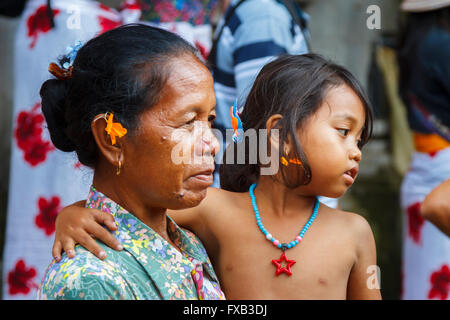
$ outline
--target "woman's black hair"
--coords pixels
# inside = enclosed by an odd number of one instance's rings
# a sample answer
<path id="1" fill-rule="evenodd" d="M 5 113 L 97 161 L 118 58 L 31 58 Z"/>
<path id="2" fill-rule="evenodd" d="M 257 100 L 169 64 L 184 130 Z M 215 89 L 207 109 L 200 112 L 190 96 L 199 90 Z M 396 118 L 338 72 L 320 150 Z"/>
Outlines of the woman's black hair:
<path id="1" fill-rule="evenodd" d="M 173 58 L 188 54 L 195 56 L 202 62 L 201 57 L 197 50 L 187 42 L 175 34 L 165 30 L 141 24 L 129 24 L 108 31 L 90 40 L 80 48 L 73 64 L 72 78 L 63 80 L 53 79 L 45 81 L 41 88 L 42 110 L 46 120 L 52 141 L 56 148 L 66 152 L 76 151 L 80 162 L 85 165 L 95 167 L 98 155 L 97 148 L 91 129 L 91 123 L 95 116 L 102 113 L 113 112 L 116 121 L 120 122 L 132 134 L 138 128 L 140 114 L 153 106 L 160 100 L 161 92 L 170 73 L 170 62 Z M 60 63 L 67 61 L 67 57 L 62 57 Z"/>
<path id="2" fill-rule="evenodd" d="M 399 80 L 399 92 L 404 101 L 409 101 L 408 96 L 408 90 L 410 86 L 409 81 L 411 78 L 411 69 L 421 67 L 416 62 L 420 60 L 418 56 L 419 52 L 419 46 L 422 44 L 425 37 L 432 28 L 438 28 L 447 32 L 450 33 L 450 6 L 439 9 L 425 12 L 412 12 L 407 14 L 405 23 L 400 34 L 398 45 L 398 50 Z"/>
<path id="3" fill-rule="evenodd" d="M 284 166 L 280 166 L 284 184 L 290 188 L 295 188 L 309 183 L 312 177 L 309 164 L 297 135 L 297 130 L 303 126 L 308 118 L 316 112 L 324 101 L 328 90 L 345 84 L 351 88 L 360 98 L 365 110 L 365 121 L 361 139 L 361 148 L 369 139 L 372 133 L 372 110 L 368 99 L 357 79 L 346 69 L 328 61 L 316 54 L 305 54 L 303 55 L 284 55 L 264 66 L 258 75 L 247 97 L 241 117 L 243 123 L 244 131 L 251 128 L 256 130 L 265 129 L 268 118 L 275 114 L 282 114 L 282 119 L 277 123 L 275 128 L 279 129 L 279 137 L 280 141 L 279 152 L 280 158 L 284 149 L 284 145 L 289 136 L 295 147 L 294 155 L 288 158 L 299 158 L 303 165 L 298 171 L 297 177 L 287 176 Z M 231 143 L 225 152 L 223 158 L 223 162 L 220 167 L 220 182 L 223 189 L 236 192 L 247 192 L 251 184 L 258 181 L 260 174 L 260 162 L 258 149 L 258 163 L 254 164 L 249 163 L 249 149 L 246 145 L 245 164 L 232 163 L 228 165 L 225 160 L 227 152 L 232 151 L 228 148 L 236 148 L 237 144 Z"/>

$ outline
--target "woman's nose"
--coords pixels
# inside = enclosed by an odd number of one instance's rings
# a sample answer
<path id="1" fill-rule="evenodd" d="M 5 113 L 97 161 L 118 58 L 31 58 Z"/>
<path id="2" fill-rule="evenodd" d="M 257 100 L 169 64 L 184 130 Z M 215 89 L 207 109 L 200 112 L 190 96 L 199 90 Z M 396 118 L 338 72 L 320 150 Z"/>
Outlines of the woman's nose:
<path id="1" fill-rule="evenodd" d="M 220 149 L 220 145 L 218 140 L 211 130 L 211 128 L 207 127 L 209 128 L 205 129 L 205 134 L 202 135 L 202 148 L 203 154 L 209 154 L 213 156 L 214 156 L 218 153 Z"/>

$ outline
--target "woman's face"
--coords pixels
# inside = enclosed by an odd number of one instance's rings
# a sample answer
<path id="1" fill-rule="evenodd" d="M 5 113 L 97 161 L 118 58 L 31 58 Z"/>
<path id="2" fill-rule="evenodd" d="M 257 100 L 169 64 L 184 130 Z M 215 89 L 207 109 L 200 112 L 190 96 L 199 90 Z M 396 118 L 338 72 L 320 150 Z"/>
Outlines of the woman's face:
<path id="1" fill-rule="evenodd" d="M 171 209 L 178 209 L 196 206 L 206 195 L 206 188 L 212 184 L 212 175 L 214 168 L 214 155 L 218 152 L 219 144 L 211 130 L 211 124 L 215 116 L 215 108 L 216 103 L 213 86 L 213 80 L 208 69 L 193 56 L 189 55 L 184 55 L 173 59 L 170 63 L 170 74 L 162 92 L 160 101 L 141 115 L 138 133 L 126 140 L 130 141 L 123 146 L 123 164 L 121 178 L 127 180 L 126 183 L 132 186 L 134 192 L 152 206 Z"/>

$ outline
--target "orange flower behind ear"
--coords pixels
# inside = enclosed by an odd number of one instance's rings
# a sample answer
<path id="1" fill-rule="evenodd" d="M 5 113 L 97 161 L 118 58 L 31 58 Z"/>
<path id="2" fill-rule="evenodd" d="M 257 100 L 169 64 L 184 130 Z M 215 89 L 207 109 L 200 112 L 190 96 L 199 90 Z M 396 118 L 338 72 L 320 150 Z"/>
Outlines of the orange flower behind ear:
<path id="1" fill-rule="evenodd" d="M 295 158 L 297 159 L 290 159 L 289 162 L 295 164 L 296 164 L 301 166 L 302 164 L 302 163 L 299 159 Z"/>
<path id="2" fill-rule="evenodd" d="M 124 136 L 127 132 L 127 129 L 122 127 L 123 126 L 119 123 L 113 123 L 113 115 L 111 112 L 107 120 L 107 125 L 105 129 L 106 132 L 110 135 L 111 139 L 112 145 L 115 145 L 116 141 L 116 135 L 120 138 Z"/>

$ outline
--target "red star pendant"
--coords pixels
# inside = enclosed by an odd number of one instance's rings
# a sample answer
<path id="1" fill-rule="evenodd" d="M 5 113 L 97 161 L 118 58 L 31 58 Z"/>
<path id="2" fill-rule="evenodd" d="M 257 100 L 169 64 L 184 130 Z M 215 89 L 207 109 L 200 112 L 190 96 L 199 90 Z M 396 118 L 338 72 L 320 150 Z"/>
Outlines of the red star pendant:
<path id="1" fill-rule="evenodd" d="M 283 251 L 281 256 L 280 259 L 276 260 L 272 260 L 272 263 L 277 267 L 276 274 L 277 276 L 284 272 L 290 276 L 292 275 L 291 266 L 295 264 L 296 262 L 295 260 L 291 260 L 287 259 L 287 258 L 284 251 Z M 284 268 L 282 265 L 283 259 L 287 264 Z"/>

